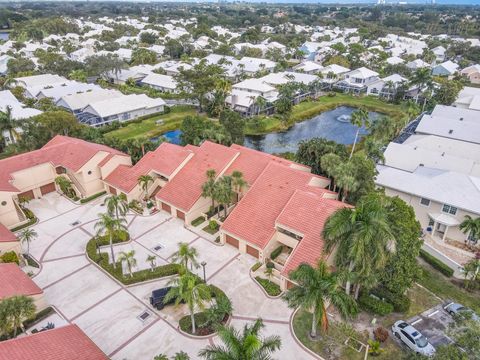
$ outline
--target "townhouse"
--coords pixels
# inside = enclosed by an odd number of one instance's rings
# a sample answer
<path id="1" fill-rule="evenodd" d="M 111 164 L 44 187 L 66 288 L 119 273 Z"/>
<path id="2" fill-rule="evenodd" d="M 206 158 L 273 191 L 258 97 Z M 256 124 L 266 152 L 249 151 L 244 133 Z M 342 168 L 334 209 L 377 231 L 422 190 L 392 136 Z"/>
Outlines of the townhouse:
<path id="1" fill-rule="evenodd" d="M 432 75 L 435 76 L 443 76 L 447 77 L 452 76 L 456 73 L 458 72 L 459 66 L 459 65 L 449 60 L 445 62 L 444 62 L 433 67 L 432 71 Z"/>
<path id="2" fill-rule="evenodd" d="M 473 84 L 480 84 L 480 64 L 477 64 L 470 66 L 463 69 L 460 73 L 464 76 Z"/>
<path id="3" fill-rule="evenodd" d="M 28 221 L 19 204 L 19 198 L 40 198 L 44 195 L 57 190 L 55 179 L 58 175 L 65 177 L 72 182 L 72 186 L 79 198 L 87 197 L 102 191 L 104 187 L 103 179 L 120 164 L 131 164 L 130 157 L 121 152 L 106 146 L 87 142 L 82 140 L 61 136 L 56 136 L 40 149 L 0 160 L 0 214 L 0 223 L 9 229 L 23 224 Z"/>
<path id="4" fill-rule="evenodd" d="M 335 84 L 336 88 L 345 92 L 359 94 L 367 91 L 369 85 L 379 80 L 379 74 L 376 72 L 371 70 L 364 67 L 362 67 L 343 74 L 343 79 Z"/>
<path id="5" fill-rule="evenodd" d="M 379 96 L 390 100 L 394 98 L 399 88 L 400 87 L 408 82 L 408 80 L 400 75 L 394 74 L 384 78 L 376 80 L 368 85 L 366 91 L 367 95 Z"/>
<path id="6" fill-rule="evenodd" d="M 480 111 L 480 89 L 472 87 L 464 87 L 460 92 L 458 96 L 453 105 L 459 108 Z"/>

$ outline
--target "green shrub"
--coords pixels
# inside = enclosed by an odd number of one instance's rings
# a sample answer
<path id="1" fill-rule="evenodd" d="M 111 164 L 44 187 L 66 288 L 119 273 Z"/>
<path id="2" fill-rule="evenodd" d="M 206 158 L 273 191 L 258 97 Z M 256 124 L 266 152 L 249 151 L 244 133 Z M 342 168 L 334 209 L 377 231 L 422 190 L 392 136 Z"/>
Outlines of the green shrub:
<path id="1" fill-rule="evenodd" d="M 280 286 L 273 282 L 269 280 L 262 278 L 258 276 L 255 278 L 260 285 L 264 288 L 268 295 L 273 296 L 277 296 L 281 294 L 281 291 Z"/>
<path id="2" fill-rule="evenodd" d="M 266 268 L 273 269 L 275 267 L 274 263 L 269 261 L 269 262 L 266 263 Z"/>
<path id="3" fill-rule="evenodd" d="M 35 216 L 31 210 L 27 208 L 23 208 L 23 211 L 26 217 L 30 220 L 35 219 Z"/>
<path id="4" fill-rule="evenodd" d="M 191 226 L 192 225 L 196 227 L 203 223 L 205 220 L 203 216 L 201 216 L 197 218 L 191 222 Z"/>
<path id="5" fill-rule="evenodd" d="M 10 252 L 5 252 L 0 258 L 3 263 L 16 263 L 18 266 L 19 262 L 19 259 L 17 255 L 14 251 L 8 251 Z"/>
<path id="6" fill-rule="evenodd" d="M 270 257 L 271 260 L 275 260 L 281 253 L 283 249 L 283 245 L 281 245 L 276 248 L 276 249 L 271 252 Z"/>
<path id="7" fill-rule="evenodd" d="M 411 301 L 409 297 L 402 294 L 395 294 L 383 287 L 379 287 L 371 291 L 371 293 L 393 305 L 395 311 L 405 313 L 410 309 Z"/>
<path id="8" fill-rule="evenodd" d="M 29 221 L 27 223 L 20 225 L 12 229 L 11 228 L 11 232 L 16 232 L 23 229 L 33 225 L 37 222 L 37 218 L 35 217 L 31 219 L 29 219 Z"/>
<path id="9" fill-rule="evenodd" d="M 261 262 L 257 262 L 252 266 L 251 271 L 253 272 L 257 271 L 262 265 L 262 263 Z"/>
<path id="10" fill-rule="evenodd" d="M 97 193 L 88 197 L 81 199 L 80 202 L 82 204 L 84 204 L 94 200 L 106 194 L 106 191 L 102 191 L 102 192 Z"/>
<path id="11" fill-rule="evenodd" d="M 439 271 L 443 274 L 448 277 L 452 277 L 454 273 L 454 270 L 444 263 L 435 257 L 431 255 L 422 249 L 420 249 L 420 255 L 422 259 L 423 259 L 433 267 Z"/>
<path id="12" fill-rule="evenodd" d="M 179 324 L 181 330 L 187 333 L 192 334 L 192 327 L 191 318 L 190 314 L 189 314 L 180 319 Z M 205 312 L 199 312 L 194 314 L 196 327 L 197 327 L 197 334 L 199 333 L 201 328 L 207 324 L 208 320 L 206 316 Z"/>
<path id="13" fill-rule="evenodd" d="M 211 230 L 213 231 L 218 229 L 218 223 L 214 220 L 210 220 L 208 225 L 210 229 Z"/>
<path id="14" fill-rule="evenodd" d="M 372 296 L 367 293 L 362 293 L 359 298 L 358 301 L 359 306 L 365 311 L 382 316 L 392 313 L 394 309 L 393 305 L 389 303 L 376 298 Z"/>

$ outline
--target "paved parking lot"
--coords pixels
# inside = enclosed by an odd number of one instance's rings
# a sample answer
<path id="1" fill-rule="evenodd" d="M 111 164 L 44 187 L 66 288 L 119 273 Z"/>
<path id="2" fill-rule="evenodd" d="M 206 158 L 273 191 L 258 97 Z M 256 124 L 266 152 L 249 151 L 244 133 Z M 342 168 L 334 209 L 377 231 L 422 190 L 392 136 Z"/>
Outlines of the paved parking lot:
<path id="1" fill-rule="evenodd" d="M 31 253 L 41 264 L 41 271 L 32 278 L 44 291 L 46 300 L 55 307 L 67 322 L 78 324 L 87 335 L 112 359 L 132 360 L 143 359 L 151 360 L 156 354 L 163 353 L 171 356 L 180 351 L 185 351 L 196 360 L 198 351 L 209 344 L 218 343 L 216 336 L 205 339 L 195 339 L 184 336 L 178 331 L 178 321 L 184 313 L 182 308 L 169 307 L 161 312 L 151 308 L 148 299 L 152 290 L 164 287 L 170 279 L 161 279 L 141 284 L 125 286 L 113 279 L 89 260 L 85 254 L 85 245 L 94 231 L 94 225 L 99 213 L 104 212 L 103 199 L 98 199 L 91 203 L 82 206 L 73 204 L 57 194 L 52 193 L 39 200 L 34 200 L 28 205 L 41 221 L 34 227 L 39 236 L 31 245 Z M 232 247 L 215 244 L 186 229 L 182 221 L 170 217 L 164 211 L 149 217 L 136 216 L 130 213 L 127 218 L 131 240 L 128 244 L 116 245 L 116 252 L 134 249 L 137 253 L 138 269 L 147 268 L 146 256 L 150 254 L 157 256 L 157 264 L 169 262 L 180 242 L 186 242 L 197 248 L 199 262 L 206 261 L 206 280 L 222 288 L 232 300 L 234 311 L 232 325 L 239 327 L 259 317 L 263 318 L 266 326 L 265 335 L 278 334 L 282 339 L 282 350 L 279 358 L 314 359 L 295 342 L 290 330 L 289 321 L 292 312 L 281 299 L 268 299 L 249 275 L 249 270 L 256 260 L 248 255 L 242 254 Z M 138 316 L 146 310 L 150 314 L 144 322 Z M 203 271 L 200 267 L 194 271 L 203 278 Z M 159 244 L 161 249 L 154 250 Z"/>

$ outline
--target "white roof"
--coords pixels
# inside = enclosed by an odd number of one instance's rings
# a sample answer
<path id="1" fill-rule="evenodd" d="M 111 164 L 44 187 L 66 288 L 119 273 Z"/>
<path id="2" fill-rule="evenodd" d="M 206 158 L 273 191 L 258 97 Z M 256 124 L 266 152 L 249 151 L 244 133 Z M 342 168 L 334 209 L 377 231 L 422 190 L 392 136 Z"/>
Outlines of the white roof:
<path id="1" fill-rule="evenodd" d="M 362 67 L 351 71 L 347 74 L 345 74 L 350 76 L 351 77 L 367 79 L 366 78 L 374 77 L 379 75 L 378 73 L 365 67 Z"/>
<path id="2" fill-rule="evenodd" d="M 454 73 L 458 70 L 459 66 L 459 65 L 449 60 L 445 62 L 437 65 L 435 68 L 440 67 L 441 67 L 448 71 L 448 72 L 453 74 Z"/>
<path id="3" fill-rule="evenodd" d="M 8 106 L 11 108 L 11 115 L 14 120 L 24 119 L 41 114 L 42 111 L 32 108 L 24 107 L 24 105 L 16 99 L 14 95 L 9 90 L 0 91 L 0 111 L 6 111 Z"/>
<path id="4" fill-rule="evenodd" d="M 251 90 L 264 93 L 276 90 L 275 87 L 272 86 L 266 83 L 259 79 L 247 79 L 243 81 L 234 85 L 233 84 L 233 88 L 240 89 L 244 89 Z"/>
<path id="5" fill-rule="evenodd" d="M 466 107 L 471 110 L 480 110 L 480 88 L 466 87 L 464 87 L 460 92 L 455 102 L 455 105 L 462 105 L 460 106 Z"/>
<path id="6" fill-rule="evenodd" d="M 332 72 L 336 75 L 342 74 L 350 71 L 351 70 L 347 68 L 336 64 L 332 64 L 323 68 L 321 71 L 322 74 L 327 74 L 331 72 Z"/>
<path id="7" fill-rule="evenodd" d="M 303 73 L 293 72 L 280 72 L 278 73 L 271 73 L 257 80 L 260 80 L 266 83 L 274 86 L 279 85 L 285 84 L 291 82 L 303 83 L 303 84 L 307 85 L 319 79 L 316 75 L 312 75 Z"/>
<path id="8" fill-rule="evenodd" d="M 142 79 L 141 83 L 154 86 L 157 86 L 173 90 L 177 88 L 177 83 L 173 77 L 171 76 L 153 73 L 148 74 L 144 79 Z"/>
<path id="9" fill-rule="evenodd" d="M 52 98 L 55 102 L 63 96 L 81 93 L 101 88 L 97 85 L 93 84 L 89 84 L 75 81 L 69 81 L 60 84 L 56 84 L 51 87 L 38 89 L 37 87 L 28 89 L 33 94 L 31 90 L 36 89 L 37 92 L 36 97 L 44 96 L 42 97 Z"/>
<path id="10" fill-rule="evenodd" d="M 305 72 L 318 71 L 322 70 L 324 67 L 321 65 L 312 61 L 305 61 L 300 64 L 295 66 L 294 69 L 299 70 L 301 70 Z"/>
<path id="11" fill-rule="evenodd" d="M 391 56 L 393 57 L 390 57 L 385 60 L 388 64 L 393 65 L 400 64 L 405 62 L 402 58 L 395 56 Z"/>
<path id="12" fill-rule="evenodd" d="M 160 98 L 151 98 L 144 94 L 134 94 L 130 95 L 125 95 L 111 99 L 90 103 L 83 111 L 93 113 L 103 118 L 114 115 L 116 115 L 142 109 L 147 109 L 155 107 L 162 106 L 166 104 L 164 100 Z"/>
<path id="13" fill-rule="evenodd" d="M 15 81 L 21 85 L 27 87 L 33 87 L 41 85 L 42 86 L 47 86 L 68 81 L 67 79 L 61 76 L 54 74 L 42 74 L 40 75 L 36 75 L 24 77 L 15 78 Z"/>
<path id="14" fill-rule="evenodd" d="M 393 74 L 391 75 L 386 77 L 382 79 L 382 80 L 386 82 L 391 81 L 396 84 L 399 83 L 408 81 L 407 80 L 407 79 L 398 74 Z"/>
<path id="15" fill-rule="evenodd" d="M 377 165 L 378 174 L 375 182 L 378 185 L 432 200 L 440 203 L 452 205 L 459 208 L 480 214 L 480 179 L 475 177 L 456 172 L 429 168 L 425 167 L 418 167 L 414 172 L 410 172 L 381 165 Z"/>
<path id="16" fill-rule="evenodd" d="M 82 93 L 63 96 L 57 101 L 56 106 L 62 106 L 71 110 L 72 111 L 80 110 L 86 107 L 91 103 L 123 96 L 123 94 L 116 90 L 104 89 L 100 88 L 91 91 Z"/>

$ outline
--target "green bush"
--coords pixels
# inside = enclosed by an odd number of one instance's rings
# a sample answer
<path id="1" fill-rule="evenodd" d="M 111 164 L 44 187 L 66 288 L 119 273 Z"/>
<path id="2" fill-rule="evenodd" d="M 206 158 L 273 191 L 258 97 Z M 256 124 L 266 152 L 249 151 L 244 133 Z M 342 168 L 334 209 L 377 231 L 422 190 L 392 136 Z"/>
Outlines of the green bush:
<path id="1" fill-rule="evenodd" d="M 266 263 L 266 268 L 271 269 L 275 268 L 275 267 L 274 263 L 269 261 L 269 262 Z"/>
<path id="2" fill-rule="evenodd" d="M 269 280 L 262 278 L 258 276 L 255 278 L 260 285 L 264 288 L 268 295 L 273 296 L 277 296 L 281 294 L 281 290 L 279 285 L 276 284 Z"/>
<path id="3" fill-rule="evenodd" d="M 2 263 L 16 263 L 18 266 L 19 262 L 19 259 L 17 255 L 14 251 L 8 251 L 10 252 L 5 252 L 0 258 Z"/>
<path id="4" fill-rule="evenodd" d="M 448 277 L 452 277 L 454 273 L 454 270 L 444 263 L 435 257 L 431 255 L 422 249 L 420 249 L 420 257 L 423 259 L 433 267 L 439 271 L 443 274 Z"/>
<path id="5" fill-rule="evenodd" d="M 28 220 L 36 219 L 35 216 L 31 210 L 27 208 L 23 208 L 23 211 Z"/>
<path id="6" fill-rule="evenodd" d="M 208 320 L 206 316 L 205 312 L 199 312 L 194 314 L 197 333 L 199 336 L 200 329 L 207 324 Z M 187 333 L 192 334 L 192 327 L 191 318 L 190 314 L 189 314 L 180 319 L 179 324 L 181 330 Z"/>
<path id="7" fill-rule="evenodd" d="M 275 260 L 281 253 L 283 249 L 283 245 L 281 245 L 276 248 L 276 249 L 271 252 L 270 257 L 271 260 Z"/>
<path id="8" fill-rule="evenodd" d="M 365 311 L 382 316 L 392 313 L 394 309 L 393 305 L 387 302 L 381 300 L 369 295 L 368 293 L 362 293 L 359 298 L 358 301 L 359 306 Z"/>
<path id="9" fill-rule="evenodd" d="M 94 200 L 106 194 L 106 191 L 102 191 L 102 192 L 97 193 L 88 197 L 81 199 L 80 202 L 82 204 L 84 204 Z"/>
<path id="10" fill-rule="evenodd" d="M 201 216 L 197 218 L 191 222 L 191 226 L 192 225 L 196 227 L 203 223 L 205 220 L 203 216 Z"/>
<path id="11" fill-rule="evenodd" d="M 380 287 L 371 291 L 371 293 L 393 305 L 395 311 L 405 313 L 409 310 L 411 303 L 410 298 L 402 294 L 395 294 L 388 290 L 382 287 Z"/>
<path id="12" fill-rule="evenodd" d="M 253 272 L 257 271 L 262 265 L 262 263 L 261 262 L 257 262 L 252 266 L 251 271 Z"/>
<path id="13" fill-rule="evenodd" d="M 12 229 L 11 228 L 11 232 L 16 232 L 23 229 L 33 225 L 37 222 L 37 219 L 34 215 L 34 218 L 30 219 L 29 220 L 27 223 L 20 225 Z"/>

